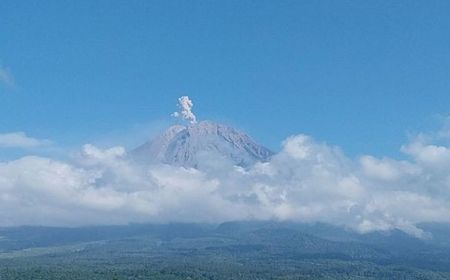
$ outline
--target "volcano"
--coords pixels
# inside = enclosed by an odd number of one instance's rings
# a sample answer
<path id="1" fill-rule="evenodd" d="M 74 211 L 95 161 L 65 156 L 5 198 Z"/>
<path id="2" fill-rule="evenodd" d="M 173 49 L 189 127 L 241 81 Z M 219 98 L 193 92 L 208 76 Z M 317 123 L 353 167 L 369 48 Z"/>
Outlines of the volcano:
<path id="1" fill-rule="evenodd" d="M 186 167 L 197 167 L 200 162 L 205 158 L 220 157 L 230 161 L 234 164 L 243 167 L 247 167 L 252 165 L 257 162 L 263 162 L 268 160 L 273 154 L 269 149 L 257 143 L 246 134 L 232 127 L 210 121 L 203 121 L 186 126 L 178 125 L 171 126 L 161 135 L 147 142 L 133 150 L 131 154 L 135 159 L 141 162 L 152 163 L 161 163 Z"/>

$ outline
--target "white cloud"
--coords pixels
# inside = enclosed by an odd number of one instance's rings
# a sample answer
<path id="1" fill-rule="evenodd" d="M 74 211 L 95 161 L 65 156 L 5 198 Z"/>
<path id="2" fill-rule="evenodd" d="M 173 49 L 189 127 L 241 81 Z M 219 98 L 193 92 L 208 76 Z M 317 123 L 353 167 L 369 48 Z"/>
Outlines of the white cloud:
<path id="1" fill-rule="evenodd" d="M 399 229 L 416 236 L 427 237 L 417 225 L 423 222 L 450 222 L 450 162 L 447 158 L 449 147 L 435 145 L 415 139 L 402 149 L 411 156 L 411 160 L 380 159 L 367 155 L 355 160 L 347 157 L 340 149 L 317 141 L 305 135 L 291 137 L 284 141 L 282 149 L 267 163 L 259 163 L 248 169 L 237 167 L 224 160 L 205 160 L 199 170 L 163 165 L 143 166 L 129 161 L 124 148 L 116 147 L 104 150 L 91 145 L 85 145 L 76 158 L 68 162 L 39 157 L 26 157 L 12 161 L 0 163 L 0 225 L 40 224 L 53 225 L 72 225 L 141 222 L 165 222 L 172 221 L 201 222 L 219 222 L 243 219 L 271 219 L 301 221 L 317 221 L 346 226 L 360 232 L 379 230 Z"/>
<path id="2" fill-rule="evenodd" d="M 5 68 L 0 65 L 0 83 L 9 88 L 15 88 L 15 80 L 12 74 L 8 68 Z"/>
<path id="3" fill-rule="evenodd" d="M 363 171 L 365 175 L 373 179 L 388 181 L 394 181 L 403 178 L 407 176 L 419 175 L 420 171 L 421 171 L 419 167 L 406 161 L 398 161 L 388 158 L 378 159 L 372 156 L 363 156 L 360 158 L 360 162 Z"/>
<path id="4" fill-rule="evenodd" d="M 12 133 L 6 133 L 0 134 L 0 148 L 34 148 L 36 147 L 49 145 L 51 142 L 48 140 L 42 139 L 38 139 L 27 136 L 24 132 L 14 132 Z"/>

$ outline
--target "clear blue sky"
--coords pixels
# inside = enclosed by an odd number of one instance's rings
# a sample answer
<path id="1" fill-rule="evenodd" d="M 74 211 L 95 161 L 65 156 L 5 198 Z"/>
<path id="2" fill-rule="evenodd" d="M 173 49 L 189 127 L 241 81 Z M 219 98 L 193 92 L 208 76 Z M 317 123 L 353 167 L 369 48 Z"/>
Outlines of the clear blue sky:
<path id="1" fill-rule="evenodd" d="M 429 129 L 435 117 L 448 115 L 450 108 L 450 1 L 151 1 L 33 1 L 1 0 L 0 5 L 0 66 L 14 78 L 14 85 L 0 84 L 0 133 L 23 131 L 34 137 L 51 139 L 62 145 L 78 145 L 114 131 L 129 131 L 131 127 L 156 121 L 169 121 L 179 95 L 189 95 L 195 104 L 194 110 L 198 118 L 227 122 L 249 132 L 254 138 L 274 149 L 289 135 L 303 133 L 342 147 L 350 155 L 368 153 L 382 155 L 396 154 L 400 145 L 406 141 L 407 132 Z"/>

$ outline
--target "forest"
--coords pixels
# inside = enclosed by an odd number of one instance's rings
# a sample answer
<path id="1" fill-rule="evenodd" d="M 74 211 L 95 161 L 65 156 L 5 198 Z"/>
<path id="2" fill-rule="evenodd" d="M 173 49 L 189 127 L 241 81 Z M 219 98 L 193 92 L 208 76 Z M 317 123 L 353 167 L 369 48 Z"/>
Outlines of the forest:
<path id="1" fill-rule="evenodd" d="M 359 234 L 346 229 L 324 224 L 311 224 L 264 222 L 230 222 L 218 225 L 206 224 L 135 224 L 123 226 L 101 226 L 74 228 L 28 227 L 6 228 L 0 229 L 0 279 L 201 279 L 450 279 L 450 225 L 422 225 L 434 236 L 426 240 L 418 239 L 399 231 Z"/>

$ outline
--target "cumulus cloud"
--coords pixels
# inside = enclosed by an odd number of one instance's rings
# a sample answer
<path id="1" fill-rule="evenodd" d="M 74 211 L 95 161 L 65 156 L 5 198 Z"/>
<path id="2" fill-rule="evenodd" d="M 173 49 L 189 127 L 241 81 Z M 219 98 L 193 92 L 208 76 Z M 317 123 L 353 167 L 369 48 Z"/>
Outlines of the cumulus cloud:
<path id="1" fill-rule="evenodd" d="M 51 141 L 43 139 L 38 139 L 27 136 L 24 132 L 14 132 L 10 133 L 6 133 L 0 134 L 0 148 L 34 148 L 36 147 L 50 145 Z"/>
<path id="2" fill-rule="evenodd" d="M 178 98 L 178 103 L 179 111 L 172 114 L 172 116 L 188 121 L 192 124 L 196 123 L 196 117 L 192 111 L 193 103 L 189 98 L 188 96 L 180 96 L 182 97 Z"/>
<path id="3" fill-rule="evenodd" d="M 12 74 L 8 68 L 5 68 L 0 65 L 0 84 L 2 84 L 8 88 L 14 88 L 15 86 L 15 80 Z"/>
<path id="4" fill-rule="evenodd" d="M 63 161 L 40 157 L 27 157 L 0 163 L 0 225 L 40 224 L 51 225 L 117 224 L 135 222 L 221 222 L 233 220 L 264 219 L 286 220 L 304 222 L 324 222 L 348 227 L 362 233 L 378 230 L 399 229 L 415 236 L 427 237 L 418 225 L 424 222 L 450 222 L 450 147 L 437 145 L 418 138 L 405 145 L 402 149 L 409 157 L 408 161 L 389 158 L 378 158 L 368 155 L 353 159 L 348 157 L 337 147 L 317 141 L 306 135 L 291 136 L 283 142 L 282 149 L 267 162 L 257 164 L 247 169 L 235 166 L 223 159 L 205 159 L 198 169 L 193 169 L 164 165 L 139 165 L 130 161 L 123 147 L 103 149 L 90 145 L 84 145 L 77 156 L 68 161 Z"/>

